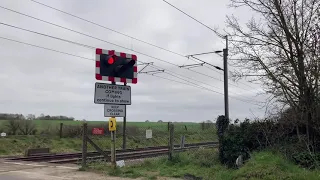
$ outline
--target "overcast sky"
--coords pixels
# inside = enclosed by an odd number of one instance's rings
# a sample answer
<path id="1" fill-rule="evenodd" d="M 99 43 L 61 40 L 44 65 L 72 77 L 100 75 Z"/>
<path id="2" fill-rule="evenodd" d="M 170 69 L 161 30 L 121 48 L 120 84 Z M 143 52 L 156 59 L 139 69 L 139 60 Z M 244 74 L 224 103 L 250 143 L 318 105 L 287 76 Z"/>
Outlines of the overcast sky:
<path id="1" fill-rule="evenodd" d="M 183 57 L 156 48 L 127 37 L 75 18 L 28 0 L 0 0 L 1 7 L 7 8 L 96 37 L 104 41 L 94 39 L 57 27 L 0 8 L 0 18 L 3 23 L 65 39 L 98 48 L 136 54 L 140 62 L 154 62 L 155 65 L 190 78 L 189 83 L 168 74 L 162 73 L 156 75 L 189 84 L 197 84 L 206 88 L 196 88 L 188 85 L 170 81 L 143 74 L 138 74 L 138 84 L 129 84 L 132 88 L 132 105 L 127 106 L 127 121 L 156 121 L 160 119 L 164 121 L 183 121 L 198 122 L 208 120 L 215 120 L 218 115 L 224 114 L 223 95 L 207 90 L 209 89 L 223 93 L 223 78 L 222 74 L 212 70 L 210 66 L 193 68 L 191 70 L 197 71 L 212 77 L 198 74 L 111 44 L 103 42 L 107 41 L 179 65 L 196 63 Z M 63 115 L 72 116 L 77 119 L 98 120 L 107 120 L 103 116 L 103 105 L 94 104 L 95 62 L 87 59 L 95 59 L 95 49 L 84 47 L 6 26 L 0 24 L 0 36 L 88 58 L 84 59 L 0 39 L 0 79 L 1 83 L 0 94 L 0 111 L 10 113 Z M 38 0 L 38 1 L 131 36 L 184 55 L 219 50 L 224 47 L 224 40 L 219 38 L 211 31 L 160 0 L 61 0 Z M 210 0 L 193 1 L 189 0 L 171 1 L 170 2 L 211 27 L 218 27 L 221 31 L 225 26 L 226 15 L 233 13 L 244 22 L 250 17 L 249 12 L 245 10 L 236 10 L 227 8 L 229 1 L 225 0 L 214 1 Z M 264 117 L 264 109 L 250 103 L 244 102 L 237 99 L 262 101 L 265 97 L 261 96 L 256 97 L 257 92 L 261 92 L 261 86 L 244 81 L 240 84 L 230 81 L 230 118 Z M 222 57 L 212 54 L 198 57 L 217 66 L 223 67 Z M 149 66 L 145 71 L 155 70 Z"/>

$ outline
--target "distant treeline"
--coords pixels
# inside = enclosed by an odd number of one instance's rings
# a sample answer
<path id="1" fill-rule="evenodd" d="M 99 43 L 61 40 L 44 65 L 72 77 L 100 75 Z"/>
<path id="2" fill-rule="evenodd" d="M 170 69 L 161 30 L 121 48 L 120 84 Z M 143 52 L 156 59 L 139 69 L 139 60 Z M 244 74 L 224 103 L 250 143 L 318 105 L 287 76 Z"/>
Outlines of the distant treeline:
<path id="1" fill-rule="evenodd" d="M 58 116 L 53 116 L 41 114 L 41 115 L 37 117 L 33 114 L 29 114 L 26 116 L 25 116 L 22 114 L 14 114 L 4 113 L 0 113 L 0 120 L 61 120 L 70 121 L 74 121 L 74 117 L 69 117 L 60 115 Z"/>

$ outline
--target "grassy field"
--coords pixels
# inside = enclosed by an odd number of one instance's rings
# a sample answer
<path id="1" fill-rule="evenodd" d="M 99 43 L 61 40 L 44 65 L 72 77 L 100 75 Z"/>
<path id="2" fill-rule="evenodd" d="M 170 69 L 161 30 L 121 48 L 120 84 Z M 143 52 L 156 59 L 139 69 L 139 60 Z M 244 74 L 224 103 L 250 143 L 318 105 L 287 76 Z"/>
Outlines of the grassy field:
<path id="1" fill-rule="evenodd" d="M 252 157 L 244 166 L 239 169 L 229 169 L 220 164 L 218 160 L 218 156 L 216 151 L 212 149 L 205 149 L 203 150 L 191 151 L 175 155 L 174 161 L 170 162 L 165 158 L 145 161 L 143 164 L 139 165 L 113 169 L 102 163 L 95 163 L 90 165 L 88 171 L 99 171 L 114 176 L 135 178 L 140 177 L 145 177 L 148 179 L 155 179 L 159 176 L 182 178 L 186 173 L 200 177 L 206 180 L 285 180 L 316 180 L 320 179 L 320 170 L 309 171 L 301 168 L 293 164 L 280 155 L 267 151 L 257 152 L 253 153 Z"/>
<path id="2" fill-rule="evenodd" d="M 66 121 L 60 120 L 62 121 L 56 120 L 33 120 L 33 121 L 36 125 L 37 130 L 42 130 L 47 128 L 48 127 L 55 128 L 59 128 L 61 122 L 65 125 L 69 125 L 78 126 L 82 125 L 84 122 L 82 121 Z M 168 128 L 168 123 L 164 122 L 160 123 L 156 122 L 127 122 L 127 126 L 133 126 L 141 128 L 153 128 L 165 130 Z M 200 128 L 200 124 L 198 123 L 187 123 L 183 122 L 181 123 L 176 123 L 176 127 L 184 129 L 186 125 L 189 130 L 196 130 Z M 85 122 L 89 125 L 95 125 L 108 124 L 108 123 L 107 119 L 106 121 L 87 121 Z M 0 129 L 5 130 L 6 128 L 6 124 L 9 122 L 6 120 L 0 120 Z M 122 126 L 123 122 L 117 122 L 118 125 Z"/>
<path id="3" fill-rule="evenodd" d="M 83 122 L 79 121 L 58 121 L 38 120 L 33 120 L 36 126 L 37 132 L 35 135 L 9 135 L 5 138 L 0 138 L 0 155 L 22 155 L 26 149 L 33 148 L 46 147 L 50 148 L 52 152 L 77 152 L 81 151 L 82 140 L 81 139 L 81 126 Z M 149 146 L 156 146 L 167 145 L 169 135 L 167 123 L 147 122 L 127 122 L 127 148 L 137 148 Z M 191 143 L 211 141 L 217 141 L 215 128 L 213 128 L 202 130 L 201 125 L 197 123 L 175 123 L 175 129 L 174 134 L 175 140 L 175 144 L 179 144 L 181 136 L 185 136 L 186 143 Z M 91 139 L 99 146 L 103 149 L 110 149 L 110 136 L 108 133 L 103 136 L 91 136 Z M 117 148 L 120 149 L 122 145 L 122 123 L 118 123 L 117 138 L 116 142 L 117 144 Z M 95 121 L 87 121 L 89 127 L 102 127 L 107 128 L 107 122 Z M 59 128 L 61 122 L 63 122 L 64 126 L 63 135 L 64 137 L 60 139 L 58 136 Z M 152 129 L 153 139 L 146 139 L 145 135 L 146 129 Z M 6 129 L 6 121 L 0 121 L 0 130 L 2 131 Z M 87 149 L 90 151 L 96 151 L 90 144 Z M 77 131 L 79 133 L 72 133 L 73 131 Z M 70 132 L 75 135 L 70 136 Z"/>

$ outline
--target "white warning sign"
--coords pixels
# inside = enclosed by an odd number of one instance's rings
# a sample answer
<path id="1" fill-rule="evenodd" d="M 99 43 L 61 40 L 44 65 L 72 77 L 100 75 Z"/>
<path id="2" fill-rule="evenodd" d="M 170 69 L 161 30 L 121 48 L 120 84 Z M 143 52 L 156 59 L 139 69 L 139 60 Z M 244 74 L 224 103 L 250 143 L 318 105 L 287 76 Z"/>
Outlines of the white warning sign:
<path id="1" fill-rule="evenodd" d="M 107 117 L 124 117 L 125 115 L 125 105 L 119 105 L 105 104 L 104 107 L 104 116 Z"/>
<path id="2" fill-rule="evenodd" d="M 127 105 L 131 105 L 131 87 L 129 86 L 118 85 L 114 85 L 103 83 L 97 83 L 96 81 L 95 86 L 94 103 L 97 104 L 112 104 Z"/>
<path id="3" fill-rule="evenodd" d="M 152 131 L 153 130 L 149 129 L 147 130 L 146 131 L 146 139 L 151 139 L 152 137 Z"/>

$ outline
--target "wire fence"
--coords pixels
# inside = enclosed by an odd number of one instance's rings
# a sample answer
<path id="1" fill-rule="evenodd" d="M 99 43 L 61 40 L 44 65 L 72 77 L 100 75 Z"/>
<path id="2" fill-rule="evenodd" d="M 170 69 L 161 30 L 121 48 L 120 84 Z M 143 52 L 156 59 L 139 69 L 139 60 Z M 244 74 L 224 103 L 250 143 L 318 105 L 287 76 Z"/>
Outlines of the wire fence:
<path id="1" fill-rule="evenodd" d="M 83 123 L 87 123 L 87 136 L 95 145 L 87 142 L 86 149 L 87 152 L 97 152 L 97 147 L 108 154 L 111 149 L 111 138 L 107 122 L 82 122 L 70 123 L 56 123 L 53 125 L 41 125 L 37 124 L 36 128 L 30 129 L 30 133 L 27 135 L 22 134 L 18 129 L 14 134 L 7 124 L 0 124 L 0 128 L 1 132 L 6 132 L 6 137 L 0 138 L 0 155 L 24 155 L 27 149 L 36 148 L 49 148 L 51 153 L 63 153 L 82 152 L 83 148 Z M 217 141 L 215 127 L 213 123 L 182 123 L 152 122 L 133 122 L 127 123 L 125 137 L 127 142 L 123 144 L 123 125 L 120 121 L 117 125 L 115 143 L 115 147 L 119 152 L 119 159 L 131 160 L 133 158 L 125 155 L 123 150 L 134 152 L 136 152 L 135 160 L 140 156 L 143 158 L 167 157 L 170 145 L 170 133 L 169 124 L 174 124 L 174 129 L 172 136 L 172 141 L 175 151 L 178 152 L 177 148 L 205 146 L 205 143 L 210 142 Z M 142 151 L 145 151 L 146 156 L 141 155 Z"/>
<path id="2" fill-rule="evenodd" d="M 126 136 L 126 145 L 123 144 L 123 131 L 120 123 L 117 127 L 115 142 L 116 156 L 115 163 L 140 161 L 147 158 L 162 158 L 167 157 L 169 160 L 173 158 L 174 154 L 181 152 L 190 151 L 190 153 L 195 152 L 194 149 L 203 148 L 211 148 L 217 146 L 216 139 L 217 141 L 214 125 L 213 123 L 204 123 L 200 124 L 192 123 L 153 123 L 152 125 L 149 123 L 142 124 L 137 123 L 127 127 Z M 100 154 L 100 158 L 84 157 L 83 167 L 88 165 L 92 166 L 101 165 L 101 163 L 112 162 L 112 143 L 110 134 L 111 132 L 107 131 L 103 133 L 98 133 L 101 135 L 91 135 L 95 129 L 91 128 L 92 133 L 91 134 L 88 126 L 87 134 L 88 142 L 83 152 L 84 153 L 94 151 L 98 151 Z"/>

